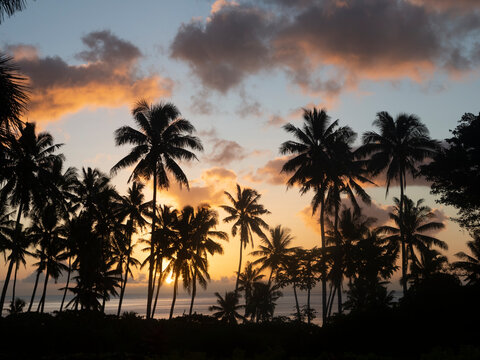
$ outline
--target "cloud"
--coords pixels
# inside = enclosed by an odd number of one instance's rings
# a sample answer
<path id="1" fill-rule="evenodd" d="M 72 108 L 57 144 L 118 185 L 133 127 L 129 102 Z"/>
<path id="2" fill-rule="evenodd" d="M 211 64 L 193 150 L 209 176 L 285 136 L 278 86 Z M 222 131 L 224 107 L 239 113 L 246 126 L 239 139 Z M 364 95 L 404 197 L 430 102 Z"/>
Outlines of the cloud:
<path id="1" fill-rule="evenodd" d="M 262 182 L 274 185 L 285 185 L 289 178 L 289 174 L 281 173 L 281 170 L 284 164 L 289 158 L 287 155 L 283 157 L 278 157 L 272 160 L 270 160 L 262 167 L 257 169 L 255 172 L 247 174 L 245 177 L 246 180 L 251 182 L 260 183 Z"/>
<path id="2" fill-rule="evenodd" d="M 203 203 L 207 203 L 213 206 L 225 203 L 224 202 L 224 191 L 231 191 L 235 186 L 237 178 L 236 173 L 232 170 L 220 167 L 213 167 L 202 172 L 200 179 L 197 179 L 190 182 L 190 191 L 187 190 L 176 185 L 171 187 L 164 195 L 173 199 L 178 206 L 181 207 L 188 205 L 197 206 Z"/>
<path id="3" fill-rule="evenodd" d="M 239 144 L 237 142 L 223 139 L 215 139 L 212 146 L 212 150 L 205 158 L 205 160 L 210 163 L 224 166 L 234 161 L 240 161 L 246 158 L 248 154 L 244 148 Z"/>
<path id="4" fill-rule="evenodd" d="M 38 121 L 46 120 L 51 121 L 84 108 L 109 107 L 116 107 L 129 104 L 141 94 L 142 97 L 153 99 L 162 96 L 170 96 L 173 83 L 170 79 L 153 74 L 144 77 L 139 73 L 137 65 L 142 55 L 139 49 L 134 45 L 117 37 L 109 31 L 90 32 L 81 39 L 86 49 L 76 54 L 76 58 L 83 62 L 79 65 L 71 65 L 58 56 L 50 56 L 42 57 L 34 46 L 26 45 L 12 45 L 7 48 L 13 54 L 16 62 L 24 74 L 28 76 L 32 90 L 30 100 L 28 117 L 32 120 Z"/>
<path id="5" fill-rule="evenodd" d="M 432 12 L 426 0 L 375 0 L 271 1 L 261 3 L 244 2 L 233 6 L 221 6 L 205 21 L 197 20 L 183 25 L 179 28 L 170 48 L 172 58 L 185 62 L 205 87 L 224 93 L 240 85 L 251 75 L 276 70 L 284 71 L 292 83 L 297 85 L 302 91 L 322 96 L 322 101 L 330 103 L 344 90 L 355 89 L 362 80 L 389 81 L 407 78 L 419 83 L 430 81 L 436 72 L 461 73 L 479 69 L 480 59 L 477 55 L 475 38 L 480 32 L 480 12 L 463 13 L 449 9 L 455 4 L 454 0 L 436 0 L 437 10 Z M 463 7 L 478 8 L 476 0 L 462 0 Z"/>

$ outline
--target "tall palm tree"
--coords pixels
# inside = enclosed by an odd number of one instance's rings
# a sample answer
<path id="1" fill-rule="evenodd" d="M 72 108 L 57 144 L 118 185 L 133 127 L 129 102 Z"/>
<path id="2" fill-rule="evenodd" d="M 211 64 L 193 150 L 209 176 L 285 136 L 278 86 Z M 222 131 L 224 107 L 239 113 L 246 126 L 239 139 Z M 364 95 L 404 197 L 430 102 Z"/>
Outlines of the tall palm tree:
<path id="1" fill-rule="evenodd" d="M 441 222 L 431 221 L 435 216 L 429 207 L 423 205 L 424 200 L 420 199 L 415 203 L 405 195 L 402 202 L 398 198 L 394 198 L 395 207 L 389 215 L 397 227 L 387 226 L 383 226 L 378 229 L 388 235 L 385 239 L 394 243 L 405 244 L 407 252 L 406 256 L 405 265 L 408 266 L 408 262 L 410 257 L 412 267 L 420 267 L 420 262 L 416 253 L 415 248 L 419 252 L 420 256 L 429 256 L 428 252 L 433 245 L 444 250 L 448 249 L 447 243 L 432 236 L 428 235 L 428 231 L 443 229 L 445 225 Z M 404 274 L 408 277 L 408 273 Z"/>
<path id="2" fill-rule="evenodd" d="M 430 139 L 428 129 L 416 115 L 406 114 L 400 114 L 394 120 L 388 112 L 379 112 L 372 125 L 379 127 L 380 132 L 370 131 L 363 134 L 363 145 L 356 151 L 359 157 L 369 157 L 368 168 L 375 176 L 385 171 L 386 177 L 386 196 L 392 181 L 396 180 L 400 187 L 400 198 L 399 215 L 402 217 L 404 192 L 407 184 L 406 179 L 407 174 L 414 176 L 418 175 L 417 165 L 424 160 L 432 157 L 435 153 L 438 146 L 437 142 Z M 405 242 L 403 238 L 403 229 L 401 229 L 402 271 L 402 284 L 404 296 L 406 294 L 407 286 L 406 274 L 407 270 L 407 258 Z"/>
<path id="3" fill-rule="evenodd" d="M 20 236 L 21 218 L 30 208 L 32 202 L 36 204 L 43 204 L 46 200 L 46 196 L 45 192 L 48 192 L 45 186 L 47 182 L 43 180 L 48 178 L 51 173 L 52 165 L 60 158 L 64 156 L 55 154 L 56 150 L 62 145 L 53 144 L 53 138 L 49 133 L 43 132 L 36 135 L 36 128 L 34 123 L 27 123 L 19 131 L 19 136 L 17 139 L 12 133 L 7 136 L 8 145 L 4 152 L 5 157 L 7 161 L 5 166 L 7 177 L 5 184 L 2 190 L 2 197 L 6 197 L 10 193 L 10 202 L 12 206 L 18 206 L 13 242 Z M 11 273 L 7 272 L 0 300 L 0 309 L 2 309 Z"/>
<path id="4" fill-rule="evenodd" d="M 270 269 L 270 274 L 268 280 L 268 286 L 272 285 L 271 284 L 273 274 L 278 271 L 283 259 L 294 252 L 296 248 L 290 248 L 288 247 L 293 240 L 290 229 L 284 228 L 280 225 L 277 225 L 274 229 L 270 229 L 270 239 L 266 238 L 260 238 L 263 245 L 259 245 L 259 250 L 251 252 L 251 255 L 261 258 L 254 261 L 253 265 L 261 264 L 260 270 L 268 268 Z"/>
<path id="5" fill-rule="evenodd" d="M 239 304 L 239 294 L 233 291 L 231 292 L 226 292 L 223 298 L 218 292 L 214 293 L 217 298 L 217 305 L 209 306 L 209 311 L 217 311 L 211 315 L 216 318 L 226 322 L 230 324 L 236 324 L 238 320 L 245 320 L 244 316 L 240 315 L 238 311 L 245 306 Z"/>
<path id="6" fill-rule="evenodd" d="M 140 183 L 134 182 L 127 192 L 127 196 L 123 196 L 117 209 L 117 215 L 120 222 L 126 220 L 126 224 L 124 234 L 126 242 L 123 253 L 126 254 L 125 265 L 125 274 L 122 279 L 122 284 L 117 315 L 118 317 L 120 314 L 125 290 L 129 273 L 131 274 L 130 265 L 138 265 L 138 261 L 132 257 L 132 253 L 134 245 L 132 243 L 132 237 L 137 231 L 145 228 L 147 224 L 147 220 L 144 218 L 150 205 L 149 203 L 145 203 L 143 193 L 144 185 Z M 123 267 L 123 261 L 121 265 Z"/>
<path id="7" fill-rule="evenodd" d="M 233 206 L 223 205 L 220 207 L 229 214 L 222 220 L 226 223 L 230 223 L 234 221 L 231 232 L 234 238 L 239 230 L 240 234 L 240 255 L 235 288 L 235 293 L 237 293 L 242 260 L 242 250 L 250 243 L 254 248 L 253 236 L 252 232 L 261 238 L 267 238 L 261 229 L 269 229 L 269 225 L 260 217 L 270 213 L 263 205 L 258 203 L 261 196 L 258 192 L 252 189 L 248 188 L 241 189 L 240 185 L 236 184 L 236 198 L 226 191 L 225 194 Z"/>
<path id="8" fill-rule="evenodd" d="M 278 277 L 278 282 L 281 287 L 292 285 L 293 289 L 295 302 L 296 316 L 297 321 L 301 321 L 302 317 L 299 304 L 297 290 L 298 285 L 301 281 L 300 277 L 301 273 L 300 263 L 300 259 L 302 248 L 296 248 L 293 254 L 286 256 L 282 258 L 279 271 L 277 275 Z"/>
<path id="9" fill-rule="evenodd" d="M 313 110 L 304 109 L 304 124 L 301 128 L 289 123 L 284 126 L 284 130 L 294 136 L 295 140 L 290 140 L 281 144 L 280 151 L 283 155 L 293 155 L 283 166 L 281 171 L 285 173 L 294 173 L 287 182 L 287 187 L 299 185 L 301 194 L 304 194 L 310 190 L 314 190 L 314 195 L 312 201 L 312 216 L 320 207 L 320 219 L 321 241 L 322 248 L 326 248 L 325 225 L 326 203 L 329 191 L 333 185 L 338 185 L 334 188 L 338 190 L 334 197 L 338 202 L 340 190 L 339 176 L 349 169 L 343 165 L 347 159 L 351 159 L 350 146 L 351 142 L 354 137 L 352 130 L 348 127 L 338 127 L 338 120 L 331 122 L 325 110 L 318 110 L 314 107 Z M 327 297 L 326 274 L 322 278 L 322 315 L 325 322 L 327 315 Z M 354 185 L 352 181 L 355 190 L 361 190 L 360 186 Z M 354 180 L 355 176 L 349 177 Z"/>
<path id="10" fill-rule="evenodd" d="M 461 260 L 453 263 L 453 268 L 461 271 L 465 277 L 469 285 L 473 285 L 480 284 L 480 232 L 478 232 L 473 234 L 473 240 L 467 242 L 467 245 L 470 250 L 471 255 L 464 252 L 460 252 L 454 255 Z"/>
<path id="11" fill-rule="evenodd" d="M 196 155 L 188 149 L 202 151 L 203 147 L 199 139 L 191 134 L 195 131 L 194 126 L 187 120 L 179 117 L 181 112 L 171 103 L 162 103 L 150 106 L 145 100 L 140 100 L 133 109 L 132 114 L 139 130 L 126 126 L 121 127 L 115 131 L 115 139 L 116 145 L 132 144 L 134 146 L 130 153 L 118 162 L 110 171 L 114 174 L 122 169 L 136 164 L 128 181 L 143 179 L 148 181 L 153 177 L 153 195 L 152 206 L 154 210 L 152 220 L 152 226 L 151 237 L 154 233 L 156 224 L 156 203 L 157 189 L 168 189 L 170 185 L 169 174 L 181 185 L 185 185 L 188 190 L 188 179 L 177 162 L 179 160 L 192 160 L 197 159 Z M 153 275 L 155 265 L 153 261 L 153 252 L 149 266 L 146 318 L 150 318 L 154 286 Z"/>
<path id="12" fill-rule="evenodd" d="M 228 236 L 226 232 L 214 230 L 218 224 L 218 214 L 215 210 L 211 209 L 209 205 L 204 204 L 198 207 L 197 210 L 194 221 L 194 232 L 192 236 L 193 245 L 192 245 L 196 254 L 204 258 L 208 265 L 207 254 L 213 255 L 217 253 L 219 254 L 223 254 L 223 246 L 214 240 L 216 239 L 228 241 Z M 200 284 L 205 290 L 207 282 L 201 271 L 195 267 L 193 270 L 193 276 L 191 284 L 191 292 L 192 294 L 189 315 L 192 315 L 194 301 L 196 294 L 196 286 L 197 278 L 199 276 Z M 191 265 L 195 266 L 196 262 Z"/>

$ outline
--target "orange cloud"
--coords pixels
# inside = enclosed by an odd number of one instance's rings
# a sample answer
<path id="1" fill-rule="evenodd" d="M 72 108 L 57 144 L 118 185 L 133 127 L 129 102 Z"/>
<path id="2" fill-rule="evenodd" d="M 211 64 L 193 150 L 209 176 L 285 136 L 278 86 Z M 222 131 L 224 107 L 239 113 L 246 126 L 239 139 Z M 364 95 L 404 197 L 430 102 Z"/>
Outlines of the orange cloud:
<path id="1" fill-rule="evenodd" d="M 15 59 L 22 72 L 29 78 L 31 90 L 28 117 L 30 121 L 52 121 L 85 108 L 110 107 L 118 107 L 130 103 L 140 95 L 150 99 L 159 97 L 170 96 L 173 85 L 172 80 L 155 75 L 143 76 L 139 73 L 137 65 L 142 55 L 139 49 L 132 44 L 117 37 L 109 31 L 101 31 L 88 34 L 82 38 L 86 49 L 77 54 L 76 58 L 83 62 L 79 65 L 71 65 L 58 56 L 50 57 L 41 57 L 35 47 L 28 45 L 8 46 L 9 51 L 13 53 Z"/>
<path id="2" fill-rule="evenodd" d="M 232 191 L 236 185 L 237 176 L 235 172 L 231 170 L 219 167 L 216 167 L 202 171 L 201 178 L 190 181 L 190 191 L 185 188 L 181 188 L 177 185 L 172 186 L 167 192 L 162 193 L 162 196 L 170 198 L 175 202 L 176 206 L 181 207 L 188 205 L 197 206 L 203 203 L 207 203 L 213 206 L 222 204 L 225 202 L 224 191 Z"/>
<path id="3" fill-rule="evenodd" d="M 284 164 L 289 158 L 289 156 L 279 157 L 269 161 L 262 167 L 257 169 L 255 172 L 247 174 L 244 179 L 251 182 L 259 183 L 263 182 L 268 183 L 274 185 L 285 185 L 289 178 L 289 174 L 281 173 L 281 170 Z"/>

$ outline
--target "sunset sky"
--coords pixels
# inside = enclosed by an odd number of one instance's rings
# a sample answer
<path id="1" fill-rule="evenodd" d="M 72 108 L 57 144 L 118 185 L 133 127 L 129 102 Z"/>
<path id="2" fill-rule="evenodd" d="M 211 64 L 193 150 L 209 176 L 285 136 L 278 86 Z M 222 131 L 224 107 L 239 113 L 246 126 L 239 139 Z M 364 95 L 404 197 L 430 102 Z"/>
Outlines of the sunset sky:
<path id="1" fill-rule="evenodd" d="M 27 8 L 0 23 L 0 49 L 12 55 L 24 74 L 29 77 L 32 90 L 30 108 L 25 119 L 52 133 L 56 142 L 62 143 L 68 166 L 95 167 L 106 172 L 129 151 L 129 146 L 114 147 L 113 131 L 124 124 L 134 126 L 130 110 L 137 99 L 144 98 L 151 102 L 172 101 L 196 128 L 205 148 L 198 161 L 183 165 L 191 184 L 190 193 L 175 186 L 161 194 L 160 203 L 179 207 L 207 202 L 214 206 L 226 203 L 223 191 L 233 191 L 236 183 L 257 189 L 262 195 L 261 201 L 272 213 L 265 219 L 272 227 L 278 224 L 291 228 L 297 246 L 309 248 L 320 244 L 319 227 L 309 208 L 311 194 L 300 196 L 297 189 L 286 189 L 284 176 L 278 173 L 284 160 L 278 151 L 280 144 L 290 138 L 281 127 L 289 121 L 298 126 L 302 123 L 302 108 L 325 107 L 332 118 L 352 127 L 359 135 L 370 129 L 377 111 L 387 111 L 393 115 L 403 112 L 417 114 L 428 127 L 433 138 L 445 139 L 465 112 L 479 113 L 480 2 L 476 0 L 320 0 L 209 1 L 205 0 L 158 1 L 94 0 L 72 1 L 37 0 L 27 2 Z M 407 187 L 407 194 L 415 200 L 423 197 L 448 227 L 435 235 L 449 244 L 448 257 L 464 249 L 469 236 L 447 218 L 456 216 L 455 209 L 436 204 L 425 182 L 417 181 Z M 232 238 L 225 246 L 225 254 L 211 259 L 210 272 L 213 280 L 225 282 L 234 275 L 238 262 L 238 238 Z M 388 207 L 400 189 L 394 186 L 386 197 L 382 181 L 378 179 L 379 187 L 367 189 L 375 202 L 364 213 L 379 218 L 379 225 L 387 221 Z M 111 179 L 118 191 L 124 195 L 131 170 L 125 169 Z M 19 278 L 29 277 L 33 269 L 28 267 L 19 271 Z M 218 228 L 230 232 L 230 227 L 223 224 Z M 2 280 L 6 269 L 2 266 L 0 273 Z M 397 276 L 392 285 L 398 287 Z"/>

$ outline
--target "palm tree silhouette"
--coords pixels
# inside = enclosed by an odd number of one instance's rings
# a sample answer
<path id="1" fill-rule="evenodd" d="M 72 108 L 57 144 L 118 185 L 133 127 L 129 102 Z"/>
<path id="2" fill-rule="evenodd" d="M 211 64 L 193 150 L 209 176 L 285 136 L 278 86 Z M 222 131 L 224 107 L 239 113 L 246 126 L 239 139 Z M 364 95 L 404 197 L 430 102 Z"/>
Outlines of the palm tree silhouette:
<path id="1" fill-rule="evenodd" d="M 471 252 L 471 255 L 464 252 L 460 252 L 455 254 L 455 256 L 462 260 L 453 263 L 453 268 L 461 271 L 467 280 L 467 284 L 471 285 L 475 285 L 480 283 L 480 232 L 473 233 L 473 240 L 467 242 L 467 245 Z"/>
<path id="2" fill-rule="evenodd" d="M 402 114 L 398 115 L 395 120 L 391 116 L 388 112 L 378 112 L 373 124 L 380 129 L 380 133 L 370 131 L 363 134 L 363 146 L 357 150 L 357 156 L 364 157 L 370 156 L 368 163 L 368 168 L 372 173 L 375 176 L 382 172 L 386 172 L 386 195 L 388 195 L 390 185 L 393 180 L 397 180 L 400 186 L 400 194 L 399 215 L 401 218 L 403 211 L 403 203 L 404 193 L 406 186 L 406 176 L 409 172 L 412 176 L 417 176 L 418 172 L 417 167 L 418 163 L 433 156 L 438 146 L 436 142 L 430 139 L 428 129 L 420 120 L 416 115 Z M 404 296 L 406 294 L 407 286 L 407 257 L 405 243 L 403 236 L 403 229 L 400 229 L 402 256 L 402 284 Z"/>
<path id="3" fill-rule="evenodd" d="M 239 230 L 240 234 L 240 256 L 235 289 L 235 293 L 237 293 L 242 260 L 242 251 L 250 242 L 254 248 L 252 232 L 261 238 L 267 238 L 262 230 L 270 228 L 260 216 L 265 215 L 270 213 L 264 206 L 258 203 L 261 196 L 258 192 L 249 188 L 242 189 L 238 183 L 236 187 L 237 191 L 236 198 L 226 191 L 225 194 L 233 206 L 223 205 L 220 207 L 229 214 L 222 220 L 226 223 L 234 222 L 231 232 L 234 238 Z"/>
<path id="4" fill-rule="evenodd" d="M 329 189 L 333 189 L 330 193 L 330 197 L 338 201 L 340 190 L 339 176 L 349 169 L 343 165 L 350 156 L 351 160 L 350 144 L 354 135 L 349 127 L 338 127 L 338 119 L 330 124 L 330 119 L 325 110 L 318 110 L 314 107 L 313 110 L 304 109 L 304 123 L 302 129 L 289 123 L 283 127 L 285 131 L 293 135 L 295 139 L 284 142 L 280 147 L 280 153 L 287 155 L 294 155 L 283 166 L 281 172 L 293 174 L 287 182 L 287 187 L 299 185 L 301 194 L 305 193 L 312 189 L 314 190 L 314 196 L 312 200 L 312 216 L 316 211 L 320 207 L 321 248 L 326 248 L 325 223 L 326 203 L 329 193 Z M 326 274 L 322 275 L 322 310 L 323 322 L 327 316 L 327 299 Z M 350 176 L 355 190 L 359 190 L 362 188 L 354 185 L 355 176 L 351 173 L 347 172 Z"/>
<path id="5" fill-rule="evenodd" d="M 36 128 L 34 123 L 26 123 L 24 127 L 20 128 L 18 138 L 11 134 L 7 135 L 8 146 L 4 152 L 5 159 L 7 160 L 4 167 L 6 179 L 2 192 L 2 198 L 6 198 L 10 194 L 9 200 L 12 206 L 18 206 L 17 215 L 13 237 L 14 242 L 20 237 L 21 227 L 20 221 L 23 214 L 29 210 L 32 202 L 38 206 L 45 202 L 47 189 L 45 187 L 47 183 L 44 179 L 48 178 L 51 172 L 51 167 L 60 158 L 64 157 L 53 153 L 62 145 L 57 145 L 53 144 L 53 138 L 49 133 L 43 132 L 36 135 Z M 9 265 L 0 300 L 0 312 L 3 306 L 12 268 Z"/>
<path id="6" fill-rule="evenodd" d="M 223 254 L 223 250 L 222 245 L 213 239 L 216 238 L 221 240 L 228 241 L 228 236 L 226 232 L 213 230 L 218 224 L 218 213 L 209 207 L 210 206 L 205 204 L 198 207 L 197 210 L 194 221 L 195 225 L 194 226 L 195 229 L 192 238 L 192 245 L 196 254 L 204 258 L 208 265 L 207 254 L 213 255 L 216 253 Z M 191 283 L 191 287 L 192 297 L 189 311 L 189 315 L 192 315 L 194 301 L 196 294 L 196 284 L 198 275 L 200 275 L 200 284 L 205 289 L 207 284 L 200 269 L 196 269 L 196 263 L 193 263 L 193 277 Z"/>
<path id="7" fill-rule="evenodd" d="M 278 279 L 278 284 L 282 287 L 292 285 L 294 294 L 296 314 L 296 319 L 301 322 L 302 318 L 298 299 L 297 290 L 298 285 L 301 281 L 301 275 L 300 260 L 302 252 L 302 248 L 296 248 L 293 253 L 282 257 L 279 270 L 277 274 Z"/>
<path id="8" fill-rule="evenodd" d="M 132 257 L 132 253 L 134 246 L 132 243 L 132 237 L 134 233 L 145 228 L 147 223 L 146 219 L 144 217 L 150 204 L 144 202 L 144 196 L 142 192 L 145 185 L 135 182 L 131 186 L 127 191 L 127 196 L 123 196 L 121 199 L 117 209 L 117 216 L 120 222 L 127 220 L 123 234 L 125 239 L 125 246 L 120 244 L 122 255 L 126 255 L 125 264 L 125 272 L 122 278 L 122 284 L 120 294 L 117 316 L 120 316 L 123 299 L 128 278 L 128 275 L 131 274 L 130 265 L 137 266 L 139 265 L 139 261 Z M 121 267 L 123 267 L 123 258 L 122 260 Z"/>
<path id="9" fill-rule="evenodd" d="M 389 213 L 390 218 L 394 221 L 397 227 L 385 226 L 380 227 L 379 230 L 384 233 L 389 235 L 386 240 L 396 243 L 405 244 L 408 252 L 406 256 L 405 265 L 408 266 L 408 261 L 410 257 L 412 267 L 419 267 L 420 263 L 416 254 L 415 249 L 421 254 L 425 254 L 425 256 L 431 256 L 431 254 L 427 254 L 433 245 L 445 250 L 448 249 L 447 244 L 443 241 L 423 233 L 431 231 L 443 229 L 445 225 L 439 222 L 431 221 L 435 216 L 429 207 L 423 205 L 424 199 L 418 200 L 416 204 L 410 199 L 405 194 L 402 202 L 398 198 L 394 198 L 395 207 L 391 213 Z M 408 277 L 408 273 L 404 274 Z M 403 205 L 403 212 L 401 209 Z"/>
<path id="10" fill-rule="evenodd" d="M 248 307 L 247 314 L 251 316 L 252 321 L 259 322 L 264 322 L 269 321 L 273 319 L 274 311 L 276 306 L 276 302 L 283 294 L 278 290 L 280 286 L 276 285 L 272 286 L 261 282 L 255 282 L 253 287 L 253 291 L 250 299 Z"/>
<path id="11" fill-rule="evenodd" d="M 203 147 L 199 139 L 191 135 L 196 130 L 188 120 L 181 118 L 179 110 L 172 103 L 162 103 L 150 106 L 145 100 L 140 100 L 133 109 L 132 114 L 139 130 L 126 126 L 121 127 L 115 131 L 115 139 L 116 145 L 132 144 L 134 147 L 129 154 L 119 161 L 111 170 L 112 175 L 124 168 L 136 164 L 129 180 L 149 179 L 153 177 L 153 196 L 152 205 L 154 210 L 152 220 L 152 237 L 155 231 L 156 219 L 156 201 L 157 189 L 168 189 L 170 185 L 168 174 L 172 175 L 180 185 L 184 185 L 188 188 L 188 179 L 176 161 L 181 160 L 192 160 L 197 159 L 196 155 L 187 149 L 202 151 Z M 149 268 L 146 317 L 150 319 L 154 286 L 153 275 L 155 265 L 153 261 L 153 246 Z"/>
<path id="12" fill-rule="evenodd" d="M 260 280 L 265 276 L 261 272 L 261 268 L 254 268 L 252 263 L 248 261 L 245 266 L 244 271 L 240 274 L 238 279 L 239 285 L 238 291 L 244 291 L 245 295 L 245 316 L 246 318 L 249 309 L 254 287 L 256 283 L 260 282 Z"/>
<path id="13" fill-rule="evenodd" d="M 1 0 L 0 3 L 0 23 L 4 20 L 5 14 L 9 17 L 13 15 L 14 13 L 18 11 L 22 11 L 26 6 L 26 0 Z"/>
<path id="14" fill-rule="evenodd" d="M 259 249 L 250 253 L 252 255 L 260 258 L 254 261 L 253 265 L 261 264 L 260 271 L 269 268 L 270 270 L 270 274 L 268 280 L 268 286 L 271 286 L 271 282 L 273 274 L 278 271 L 283 258 L 286 257 L 294 252 L 296 248 L 287 248 L 293 240 L 293 236 L 291 234 L 290 229 L 284 228 L 280 225 L 277 225 L 274 229 L 270 229 L 270 239 L 262 237 L 260 241 L 265 245 L 259 245 Z"/>
<path id="15" fill-rule="evenodd" d="M 244 316 L 240 315 L 238 311 L 244 307 L 243 305 L 239 305 L 239 295 L 234 291 L 230 292 L 226 292 L 223 298 L 218 292 L 214 293 L 217 298 L 217 305 L 209 306 L 209 311 L 217 311 L 211 315 L 216 318 L 226 322 L 230 324 L 236 324 L 238 320 L 245 320 Z"/>

